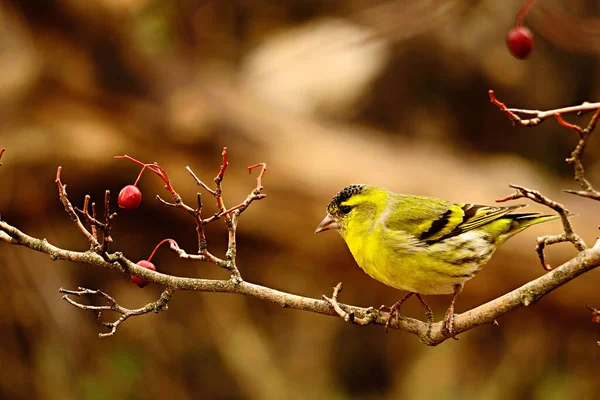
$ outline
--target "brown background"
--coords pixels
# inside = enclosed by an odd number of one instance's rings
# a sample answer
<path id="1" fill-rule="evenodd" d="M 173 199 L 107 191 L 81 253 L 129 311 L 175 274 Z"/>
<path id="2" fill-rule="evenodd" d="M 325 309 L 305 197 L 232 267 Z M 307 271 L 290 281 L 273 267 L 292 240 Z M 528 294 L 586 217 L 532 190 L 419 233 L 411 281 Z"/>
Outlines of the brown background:
<path id="1" fill-rule="evenodd" d="M 115 193 L 136 178 L 137 167 L 111 157 L 125 153 L 166 168 L 183 197 L 192 204 L 197 187 L 183 168 L 189 164 L 204 181 L 210 181 L 220 166 L 220 148 L 229 146 L 231 163 L 224 184 L 226 205 L 241 201 L 255 183 L 244 167 L 263 160 L 270 165 L 264 181 L 268 198 L 254 205 L 240 218 L 238 262 L 245 280 L 316 298 L 341 280 L 345 283 L 342 301 L 365 306 L 393 303 L 403 294 L 370 279 L 356 265 L 337 234 L 312 235 L 332 194 L 348 183 L 370 183 L 403 192 L 485 204 L 510 193 L 509 182 L 537 188 L 579 214 L 574 227 L 590 245 L 597 234 L 599 204 L 565 195 L 560 189 L 575 187 L 564 159 L 576 142 L 575 135 L 549 120 L 536 129 L 514 128 L 487 99 L 489 88 L 508 104 L 525 108 L 547 109 L 598 99 L 598 62 L 600 29 L 597 1 L 540 1 L 526 20 L 536 35 L 535 51 L 527 62 L 511 58 L 503 41 L 520 5 L 518 1 L 441 1 L 291 0 L 275 2 L 252 0 L 97 0 L 13 0 L 0 3 L 0 146 L 7 149 L 0 172 L 0 211 L 2 218 L 28 233 L 66 248 L 84 250 L 87 245 L 59 204 L 53 177 L 59 164 L 71 199 L 78 205 L 87 192 L 99 203 L 105 188 Z M 518 310 L 500 319 L 500 327 L 483 326 L 435 348 L 427 348 L 410 335 L 374 327 L 359 328 L 330 317 L 290 310 L 234 295 L 176 292 L 167 312 L 130 319 L 109 339 L 99 340 L 95 314 L 73 308 L 60 299 L 58 288 L 83 286 L 105 290 L 126 306 L 137 307 L 157 298 L 161 289 L 152 285 L 141 291 L 116 273 L 64 262 L 53 263 L 47 256 L 0 243 L 0 398 L 15 399 L 271 399 L 506 398 L 527 399 L 590 398 L 600 390 L 598 371 L 600 328 L 592 323 L 584 303 L 599 305 L 596 270 L 556 291 L 531 308 Z M 141 182 L 145 200 L 136 212 L 119 212 L 114 232 L 115 248 L 134 260 L 145 259 L 160 240 L 169 236 L 193 253 L 195 241 L 193 222 L 183 213 L 161 206 L 153 197 L 165 193 L 158 178 L 146 174 Z M 533 250 L 537 236 L 561 231 L 558 222 L 533 227 L 505 245 L 464 291 L 457 305 L 460 312 L 505 293 L 544 273 Z M 181 276 L 227 278 L 216 266 L 181 261 L 163 248 L 154 260 L 160 271 Z M 585 161 L 591 182 L 599 181 L 598 139 L 593 137 Z M 219 223 L 207 229 L 211 250 L 222 256 L 227 232 Z M 549 249 L 549 262 L 555 266 L 575 255 L 569 244 Z M 427 297 L 439 320 L 450 301 L 449 296 Z M 408 303 L 403 312 L 422 319 L 418 304 Z"/>

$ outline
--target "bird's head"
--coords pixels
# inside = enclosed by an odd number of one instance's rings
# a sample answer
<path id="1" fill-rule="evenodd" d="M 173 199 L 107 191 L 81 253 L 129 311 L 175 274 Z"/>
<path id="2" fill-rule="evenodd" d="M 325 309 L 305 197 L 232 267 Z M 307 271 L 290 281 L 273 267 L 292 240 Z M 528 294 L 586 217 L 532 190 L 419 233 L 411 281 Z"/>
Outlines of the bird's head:
<path id="1" fill-rule="evenodd" d="M 345 187 L 333 197 L 327 207 L 327 215 L 319 225 L 315 231 L 317 233 L 329 230 L 336 230 L 344 235 L 344 231 L 355 227 L 364 227 L 368 225 L 372 225 L 373 218 L 381 207 L 385 205 L 386 195 L 387 191 L 370 186 L 361 184 L 354 184 Z"/>

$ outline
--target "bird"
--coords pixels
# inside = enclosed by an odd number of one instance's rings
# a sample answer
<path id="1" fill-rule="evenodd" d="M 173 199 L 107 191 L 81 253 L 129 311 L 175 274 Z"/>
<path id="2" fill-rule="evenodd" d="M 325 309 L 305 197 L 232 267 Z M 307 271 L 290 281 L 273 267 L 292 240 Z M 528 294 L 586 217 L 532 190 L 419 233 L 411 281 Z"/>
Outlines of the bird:
<path id="1" fill-rule="evenodd" d="M 466 281 L 470 280 L 490 259 L 494 253 L 506 240 L 532 225 L 558 219 L 559 215 L 542 215 L 538 213 L 512 213 L 527 205 L 521 204 L 501 207 L 452 202 L 433 197 L 397 194 L 383 188 L 362 184 L 353 184 L 347 186 L 333 196 L 327 207 L 327 215 L 317 227 L 314 234 L 330 230 L 337 230 L 348 247 L 359 267 L 371 277 L 391 287 L 409 292 L 389 308 L 389 315 L 385 326 L 386 332 L 392 318 L 399 315 L 400 306 L 411 296 L 415 295 L 425 310 L 428 323 L 433 324 L 433 313 L 421 295 L 453 295 L 451 303 L 444 317 L 442 328 L 445 333 L 454 338 L 454 309 L 456 300 Z"/>

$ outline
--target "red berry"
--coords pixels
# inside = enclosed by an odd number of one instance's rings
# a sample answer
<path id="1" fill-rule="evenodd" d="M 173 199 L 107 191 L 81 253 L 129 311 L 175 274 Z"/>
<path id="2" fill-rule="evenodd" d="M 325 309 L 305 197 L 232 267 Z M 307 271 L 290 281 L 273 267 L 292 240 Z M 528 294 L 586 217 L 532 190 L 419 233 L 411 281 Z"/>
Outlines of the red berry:
<path id="1" fill-rule="evenodd" d="M 510 52 L 515 58 L 522 59 L 527 58 L 531 52 L 533 48 L 533 35 L 531 31 L 527 28 L 523 26 L 517 26 L 509 31 L 506 39 L 508 48 Z"/>
<path id="2" fill-rule="evenodd" d="M 118 204 L 120 208 L 129 209 L 136 209 L 140 205 L 142 198 L 142 194 L 140 190 L 136 186 L 132 185 L 126 185 L 120 192 L 118 196 Z"/>
<path id="3" fill-rule="evenodd" d="M 139 287 L 142 288 L 148 285 L 150 282 L 142 278 L 134 276 L 131 276 L 131 281 Z M 156 271 L 156 268 L 153 263 L 150 262 L 146 260 L 142 260 L 136 263 L 136 264 L 144 268 L 146 268 L 153 271 Z"/>

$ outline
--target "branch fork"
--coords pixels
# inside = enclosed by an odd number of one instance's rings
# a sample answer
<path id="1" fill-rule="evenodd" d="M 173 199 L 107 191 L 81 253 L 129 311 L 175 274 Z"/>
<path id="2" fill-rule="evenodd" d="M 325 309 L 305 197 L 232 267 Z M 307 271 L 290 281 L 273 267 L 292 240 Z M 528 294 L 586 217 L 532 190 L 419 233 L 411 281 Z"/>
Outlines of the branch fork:
<path id="1" fill-rule="evenodd" d="M 242 203 L 227 209 L 222 198 L 222 183 L 228 164 L 226 147 L 222 152 L 223 162 L 214 181 L 217 188 L 211 189 L 196 176 L 190 167 L 185 167 L 197 183 L 216 199 L 219 211 L 212 216 L 203 219 L 201 215 L 202 209 L 201 193 L 197 193 L 197 206 L 193 208 L 185 203 L 173 186 L 166 170 L 157 163 L 144 163 L 128 155 L 115 156 L 116 159 L 126 159 L 142 167 L 137 179 L 136 185 L 145 169 L 154 172 L 165 184 L 165 189 L 170 193 L 173 202 L 168 202 L 157 195 L 158 200 L 166 206 L 183 209 L 195 220 L 198 240 L 198 254 L 189 254 L 172 239 L 165 239 L 157 247 L 165 242 L 169 242 L 170 247 L 180 258 L 212 263 L 231 272 L 230 282 L 236 285 L 243 281 L 236 263 L 236 239 L 237 219 L 253 201 L 264 199 L 262 180 L 267 168 L 266 163 L 258 163 L 247 168 L 250 174 L 254 168 L 261 168 L 256 186 Z M 91 250 L 100 255 L 106 261 L 114 263 L 113 267 L 124 273 L 159 283 L 153 271 L 149 271 L 129 261 L 119 253 L 109 254 L 109 246 L 113 240 L 110 235 L 113 221 L 117 214 L 110 212 L 110 192 L 106 190 L 104 206 L 105 217 L 104 222 L 98 220 L 95 205 L 92 201 L 90 213 L 90 196 L 86 194 L 82 209 L 73 206 L 67 196 L 66 185 L 62 183 L 61 176 L 62 167 L 58 167 L 56 177 L 60 200 L 64 206 L 65 210 L 80 231 L 91 244 Z M 82 309 L 98 311 L 98 321 L 112 330 L 108 333 L 99 334 L 101 338 L 114 335 L 118 326 L 130 317 L 164 310 L 176 288 L 172 286 L 167 286 L 158 300 L 138 309 L 128 309 L 119 305 L 115 299 L 102 291 L 83 288 L 74 291 L 61 288 L 60 292 L 65 294 L 62 298 L 72 305 Z M 219 258 L 208 251 L 208 245 L 204 231 L 204 226 L 219 219 L 223 219 L 227 227 L 229 240 L 225 259 Z M 85 305 L 72 299 L 68 296 L 98 296 L 107 301 L 108 305 L 101 306 Z M 123 315 L 114 322 L 103 322 L 101 313 L 106 310 L 113 310 Z M 61 259 L 60 255 L 51 254 L 52 258 Z M 84 223 L 91 225 L 89 231 Z M 83 221 L 79 218 L 78 213 L 82 215 Z M 98 231 L 103 233 L 99 239 Z"/>
<path id="2" fill-rule="evenodd" d="M 147 304 L 143 307 L 136 309 L 129 309 L 119 305 L 115 299 L 104 292 L 100 290 L 95 290 L 79 287 L 78 290 L 69 290 L 62 288 L 58 289 L 60 293 L 64 293 L 63 299 L 71 305 L 84 310 L 92 310 L 98 312 L 97 317 L 98 321 L 104 326 L 111 329 L 109 333 L 99 333 L 99 338 L 104 338 L 112 336 L 116 333 L 118 326 L 130 317 L 146 314 L 152 312 L 156 313 L 167 310 L 167 304 L 176 290 L 166 287 L 158 300 Z M 78 302 L 69 297 L 69 295 L 78 297 L 87 296 L 98 296 L 106 300 L 109 305 L 87 305 Z M 111 310 L 122 315 L 113 322 L 107 322 L 102 319 L 102 311 Z"/>

